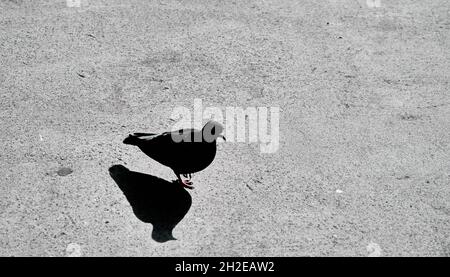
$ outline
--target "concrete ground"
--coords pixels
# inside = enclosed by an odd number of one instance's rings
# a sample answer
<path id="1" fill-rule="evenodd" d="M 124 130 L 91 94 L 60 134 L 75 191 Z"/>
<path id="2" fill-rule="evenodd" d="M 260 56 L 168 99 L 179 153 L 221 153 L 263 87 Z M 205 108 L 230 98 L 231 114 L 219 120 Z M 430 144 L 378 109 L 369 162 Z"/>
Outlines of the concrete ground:
<path id="1" fill-rule="evenodd" d="M 371 256 L 450 256 L 450 58 L 450 3 L 446 0 L 425 1 L 411 0 L 286 0 L 246 1 L 192 0 L 81 0 L 81 7 L 68 7 L 65 1 L 0 0 L 0 143 L 0 256 Z M 170 112 L 177 106 L 192 107 L 195 98 L 202 99 L 204 106 L 281 107 L 280 148 L 275 154 L 261 154 L 257 144 L 220 143 L 215 161 L 209 168 L 195 175 L 191 209 L 172 232 L 176 239 L 161 244 L 152 238 L 152 225 L 137 219 L 130 204 L 107 170 L 114 165 L 122 165 L 131 170 L 171 181 L 174 177 L 171 170 L 149 159 L 136 148 L 121 143 L 130 131 L 165 131 L 171 128 Z"/>

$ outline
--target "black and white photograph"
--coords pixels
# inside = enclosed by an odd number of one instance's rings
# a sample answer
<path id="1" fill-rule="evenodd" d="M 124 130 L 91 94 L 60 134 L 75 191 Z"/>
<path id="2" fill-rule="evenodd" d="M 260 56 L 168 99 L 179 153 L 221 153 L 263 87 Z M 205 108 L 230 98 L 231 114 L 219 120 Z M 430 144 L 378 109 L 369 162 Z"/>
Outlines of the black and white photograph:
<path id="1" fill-rule="evenodd" d="M 283 269 L 273 258 L 316 257 L 449 257 L 450 249 L 450 1 L 444 0 L 15 0 L 0 0 L 0 257 L 154 257 L 179 258 L 169 268 L 171 272 L 256 271 L 275 271 Z M 238 262 L 191 263 L 181 258 L 239 258 Z"/>

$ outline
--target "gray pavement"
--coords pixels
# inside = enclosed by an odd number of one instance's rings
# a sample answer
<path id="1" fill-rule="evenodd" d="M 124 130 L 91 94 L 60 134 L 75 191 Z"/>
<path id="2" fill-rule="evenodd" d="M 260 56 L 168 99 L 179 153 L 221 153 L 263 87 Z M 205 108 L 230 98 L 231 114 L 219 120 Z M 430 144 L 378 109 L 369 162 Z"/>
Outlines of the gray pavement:
<path id="1" fill-rule="evenodd" d="M 393 256 L 450 256 L 450 84 L 450 2 L 444 0 L 422 1 L 352 0 L 305 1 L 131 0 L 81 0 L 81 7 L 67 7 L 66 1 L 1 0 L 0 5 L 0 140 L 0 256 Z M 130 170 L 172 180 L 174 176 L 171 170 L 149 159 L 136 148 L 121 143 L 129 132 L 161 132 L 172 128 L 171 112 L 177 105 L 191 108 L 195 99 L 202 99 L 204 106 L 280 107 L 280 148 L 275 154 L 260 153 L 258 144 L 220 143 L 215 161 L 209 168 L 195 175 L 192 206 L 173 232 L 174 240 L 163 243 L 152 240 L 152 225 L 139 220 L 108 170 L 112 165 L 123 165 Z"/>

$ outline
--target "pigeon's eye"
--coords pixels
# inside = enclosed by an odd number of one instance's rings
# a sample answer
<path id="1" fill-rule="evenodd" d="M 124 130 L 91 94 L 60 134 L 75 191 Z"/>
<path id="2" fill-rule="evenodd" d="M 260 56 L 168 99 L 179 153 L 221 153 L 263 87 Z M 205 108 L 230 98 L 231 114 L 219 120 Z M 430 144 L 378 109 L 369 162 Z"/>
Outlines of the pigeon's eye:
<path id="1" fill-rule="evenodd" d="M 215 135 L 216 131 L 215 133 L 215 126 L 213 126 L 211 130 L 211 134 L 214 135 Z"/>

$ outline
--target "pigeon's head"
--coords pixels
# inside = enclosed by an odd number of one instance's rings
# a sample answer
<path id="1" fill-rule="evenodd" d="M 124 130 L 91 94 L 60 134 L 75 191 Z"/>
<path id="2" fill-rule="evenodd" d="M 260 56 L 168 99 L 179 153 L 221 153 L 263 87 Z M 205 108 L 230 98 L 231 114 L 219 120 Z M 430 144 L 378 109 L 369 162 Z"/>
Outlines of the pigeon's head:
<path id="1" fill-rule="evenodd" d="M 218 122 L 214 121 L 210 121 L 206 123 L 202 130 L 204 140 L 208 142 L 212 142 L 216 140 L 219 136 L 220 137 L 225 140 L 226 140 L 224 136 L 220 133 L 222 133 L 224 129 L 223 125 Z"/>

